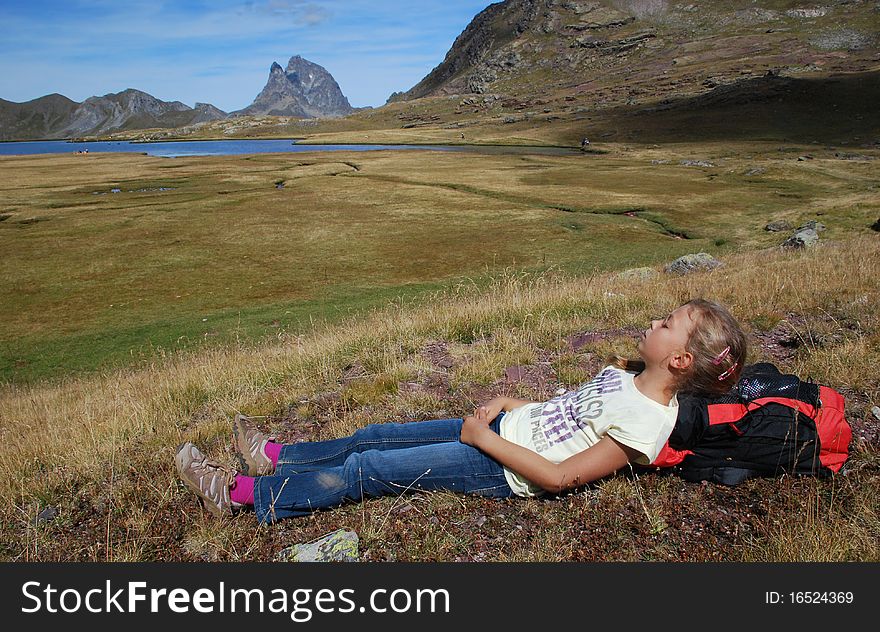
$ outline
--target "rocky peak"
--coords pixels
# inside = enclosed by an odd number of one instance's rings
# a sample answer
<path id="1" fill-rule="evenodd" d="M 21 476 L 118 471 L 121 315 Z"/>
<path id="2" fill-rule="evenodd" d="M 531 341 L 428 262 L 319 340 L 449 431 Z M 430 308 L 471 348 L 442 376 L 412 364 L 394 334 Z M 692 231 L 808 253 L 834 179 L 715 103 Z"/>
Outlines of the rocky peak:
<path id="1" fill-rule="evenodd" d="M 331 74 L 321 66 L 296 55 L 291 57 L 285 70 L 275 61 L 271 66 L 268 80 L 266 85 L 250 106 L 232 114 L 241 115 L 267 115 L 288 116 L 300 118 L 323 118 L 344 116 L 354 111 Z"/>

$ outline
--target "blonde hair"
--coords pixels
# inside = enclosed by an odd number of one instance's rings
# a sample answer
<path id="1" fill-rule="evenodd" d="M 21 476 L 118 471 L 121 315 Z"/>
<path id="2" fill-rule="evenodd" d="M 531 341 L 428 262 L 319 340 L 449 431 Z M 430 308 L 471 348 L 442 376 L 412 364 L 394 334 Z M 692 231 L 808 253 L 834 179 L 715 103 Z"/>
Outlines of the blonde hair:
<path id="1" fill-rule="evenodd" d="M 676 375 L 673 389 L 705 396 L 716 396 L 725 394 L 739 381 L 747 355 L 747 337 L 739 323 L 726 308 L 718 303 L 700 298 L 687 301 L 683 306 L 690 306 L 695 324 L 684 349 L 693 355 L 693 361 L 689 368 Z M 636 360 L 614 355 L 606 362 L 623 370 L 640 372 L 645 369 L 645 362 L 640 359 Z"/>

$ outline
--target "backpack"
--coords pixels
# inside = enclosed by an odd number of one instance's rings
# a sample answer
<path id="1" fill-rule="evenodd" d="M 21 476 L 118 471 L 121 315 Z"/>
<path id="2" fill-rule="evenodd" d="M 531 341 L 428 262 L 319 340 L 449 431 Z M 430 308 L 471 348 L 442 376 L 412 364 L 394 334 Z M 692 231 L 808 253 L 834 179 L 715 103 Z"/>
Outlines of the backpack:
<path id="1" fill-rule="evenodd" d="M 650 467 L 670 468 L 684 479 L 695 482 L 705 480 L 726 485 L 735 485 L 751 477 L 785 474 L 800 474 L 828 477 L 839 471 L 847 459 L 852 432 L 844 416 L 845 398 L 834 389 L 782 373 L 771 362 L 745 366 L 736 385 L 726 395 L 709 398 L 680 393 L 677 423 L 666 444 Z"/>

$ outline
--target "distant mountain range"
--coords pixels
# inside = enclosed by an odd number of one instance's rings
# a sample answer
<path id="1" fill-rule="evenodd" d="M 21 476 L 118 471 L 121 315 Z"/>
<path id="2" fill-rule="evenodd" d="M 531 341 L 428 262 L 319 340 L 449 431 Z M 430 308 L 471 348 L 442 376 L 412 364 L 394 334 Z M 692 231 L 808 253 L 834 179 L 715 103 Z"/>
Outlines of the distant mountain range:
<path id="1" fill-rule="evenodd" d="M 0 99 L 0 140 L 57 139 L 95 135 L 111 131 L 153 128 L 171 128 L 227 117 L 226 113 L 209 104 L 197 103 L 195 108 L 191 108 L 180 102 L 164 102 L 142 91 L 127 89 L 122 92 L 92 97 L 79 104 L 57 93 L 23 103 L 16 103 Z"/>
<path id="2" fill-rule="evenodd" d="M 326 118 L 344 116 L 355 111 L 332 76 L 326 69 L 299 56 L 290 58 L 286 71 L 277 63 L 272 64 L 267 84 L 249 107 L 229 114 L 210 104 L 198 103 L 192 108 L 178 101 L 166 102 L 135 89 L 93 97 L 79 103 L 59 94 L 51 94 L 22 104 L 0 99 L 0 140 L 60 139 L 92 136 L 127 130 L 162 128 L 175 128 L 226 118 L 230 116 L 272 115 L 302 118 Z"/>

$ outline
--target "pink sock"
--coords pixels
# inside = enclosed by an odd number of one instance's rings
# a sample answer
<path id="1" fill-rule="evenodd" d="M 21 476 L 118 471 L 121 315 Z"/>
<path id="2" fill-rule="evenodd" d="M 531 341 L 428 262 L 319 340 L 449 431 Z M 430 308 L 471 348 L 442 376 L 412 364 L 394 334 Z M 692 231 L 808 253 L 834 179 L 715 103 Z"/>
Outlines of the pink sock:
<path id="1" fill-rule="evenodd" d="M 230 498 L 233 502 L 245 505 L 254 505 L 254 499 L 255 478 L 241 475 L 236 475 L 234 484 L 230 491 Z"/>
<path id="2" fill-rule="evenodd" d="M 264 451 L 266 455 L 272 462 L 274 466 L 277 466 L 283 444 L 277 443 L 273 441 L 267 441 L 264 448 Z"/>

